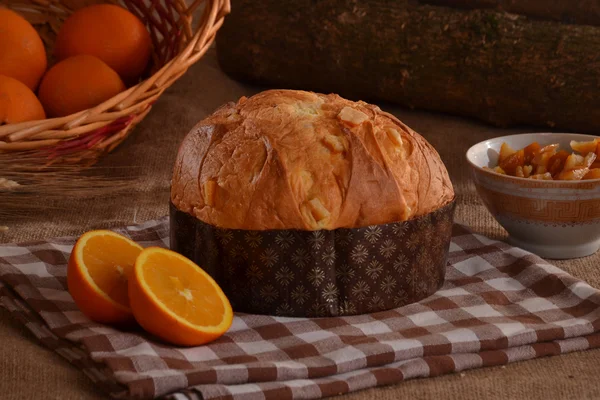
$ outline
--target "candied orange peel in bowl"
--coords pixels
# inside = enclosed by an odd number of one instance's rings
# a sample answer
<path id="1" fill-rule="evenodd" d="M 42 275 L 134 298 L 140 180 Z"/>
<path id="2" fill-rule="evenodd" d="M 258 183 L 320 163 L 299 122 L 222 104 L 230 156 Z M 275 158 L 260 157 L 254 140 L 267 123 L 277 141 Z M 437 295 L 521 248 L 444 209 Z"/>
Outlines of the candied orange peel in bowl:
<path id="1" fill-rule="evenodd" d="M 579 180 L 600 179 L 600 138 L 596 138 L 590 141 L 571 141 L 570 146 L 573 151 L 560 150 L 558 144 L 551 144 L 541 147 L 538 142 L 534 142 L 519 150 L 514 150 L 504 141 L 501 146 L 498 158 L 498 165 L 492 168 L 482 167 L 500 174 L 516 177 L 543 180 Z"/>

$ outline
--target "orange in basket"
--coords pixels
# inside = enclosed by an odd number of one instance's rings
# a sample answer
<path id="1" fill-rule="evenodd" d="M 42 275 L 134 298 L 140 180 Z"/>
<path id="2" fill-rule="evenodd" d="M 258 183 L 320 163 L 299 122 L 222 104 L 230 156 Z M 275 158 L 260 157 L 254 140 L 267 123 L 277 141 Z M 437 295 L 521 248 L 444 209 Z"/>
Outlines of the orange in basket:
<path id="1" fill-rule="evenodd" d="M 45 118 L 45 114 L 41 104 L 33 92 L 23 83 L 11 77 L 0 75 L 0 126 L 4 123 L 12 123 L 35 120 L 40 120 Z"/>
<path id="2" fill-rule="evenodd" d="M 132 272 L 136 258 L 143 250 L 141 246 L 127 238 L 111 231 L 103 230 L 95 230 L 83 234 L 75 244 L 68 263 L 67 280 L 69 292 L 80 310 L 90 318 L 98 322 L 107 323 L 127 323 L 134 320 L 129 306 L 128 287 L 128 278 Z"/>
<path id="3" fill-rule="evenodd" d="M 95 106 L 113 97 L 125 89 L 125 85 L 115 71 L 97 57 L 86 55 L 79 55 L 64 60 L 53 66 L 45 75 L 40 85 L 39 92 L 39 98 L 49 116 L 56 117 L 69 115 Z"/>
<path id="4" fill-rule="evenodd" d="M 95 4 L 78 10 L 65 21 L 58 34 L 55 45 L 55 52 L 58 59 L 62 60 L 72 56 L 85 54 L 98 57 L 119 74 L 125 81 L 132 82 L 138 79 L 145 70 L 151 55 L 151 41 L 149 32 L 141 21 L 125 8 L 110 4 Z"/>
<path id="5" fill-rule="evenodd" d="M 12 9 L 35 27 L 45 46 L 61 57 L 66 57 L 83 45 L 84 53 L 91 53 L 105 39 L 110 39 L 121 63 L 113 65 L 127 85 L 127 89 L 95 106 L 63 117 L 6 124 L 0 124 L 0 156 L 39 167 L 75 164 L 75 168 L 92 165 L 103 155 L 111 151 L 125 140 L 139 122 L 143 120 L 159 97 L 208 51 L 225 17 L 230 11 L 230 0 L 124 0 L 117 2 L 109 0 L 74 2 L 70 0 L 43 1 L 37 0 L 4 0 L 0 6 Z M 94 14 L 83 30 L 80 25 L 73 28 L 63 27 L 73 15 L 85 16 L 91 9 Z M 108 12 L 111 23 L 101 24 L 99 9 L 112 10 Z M 95 5 L 83 12 L 85 6 L 92 3 L 110 5 L 99 8 Z M 99 58 L 105 58 L 105 63 L 112 64 L 111 57 L 98 53 Z M 0 21 L 0 42 L 3 36 L 6 24 Z M 133 44 L 135 50 L 124 57 L 123 53 Z M 103 30 L 92 34 L 92 26 Z M 57 33 L 63 29 L 59 44 Z M 0 58 L 0 68 L 6 64 Z M 68 34 L 71 29 L 80 33 Z M 113 9 L 120 6 L 124 11 Z M 75 22 L 81 17 L 73 17 Z"/>
<path id="6" fill-rule="evenodd" d="M 230 303 L 218 285 L 209 275 L 190 260 L 175 252 L 157 247 L 151 247 L 144 250 L 136 260 L 134 271 L 129 280 L 129 295 L 131 308 L 137 321 L 144 329 L 168 342 L 180 345 L 200 345 L 218 338 L 228 330 L 232 323 L 233 313 Z"/>
<path id="7" fill-rule="evenodd" d="M 36 89 L 41 78 L 47 67 L 47 61 L 44 45 L 39 35 L 32 25 L 24 18 L 17 13 L 0 6 L 0 74 L 14 78 L 22 82 L 32 90 Z"/>

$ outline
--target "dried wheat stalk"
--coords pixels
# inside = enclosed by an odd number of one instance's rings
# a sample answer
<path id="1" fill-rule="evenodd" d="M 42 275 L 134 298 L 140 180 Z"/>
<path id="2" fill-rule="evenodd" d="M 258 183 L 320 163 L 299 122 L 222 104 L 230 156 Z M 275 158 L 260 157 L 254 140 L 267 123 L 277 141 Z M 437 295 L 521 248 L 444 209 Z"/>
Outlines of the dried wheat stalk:
<path id="1" fill-rule="evenodd" d="M 33 212 L 51 209 L 62 208 L 61 204 L 65 199 L 74 200 L 81 200 L 96 197 L 109 197 L 129 188 L 135 174 L 130 173 L 137 167 L 86 167 L 78 165 L 59 165 L 48 167 L 44 160 L 38 160 L 33 156 L 24 161 L 21 154 L 16 161 L 13 157 L 0 154 L 0 221 L 4 219 L 25 217 Z"/>

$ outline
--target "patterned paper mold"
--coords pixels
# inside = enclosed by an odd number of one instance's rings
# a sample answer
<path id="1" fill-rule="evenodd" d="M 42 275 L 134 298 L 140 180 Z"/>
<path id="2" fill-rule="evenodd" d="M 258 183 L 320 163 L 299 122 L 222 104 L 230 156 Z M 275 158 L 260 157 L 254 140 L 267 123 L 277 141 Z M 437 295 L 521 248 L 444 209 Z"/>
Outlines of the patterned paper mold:
<path id="1" fill-rule="evenodd" d="M 312 231 L 288 230 L 257 231 L 221 229 L 205 223 L 171 205 L 170 210 L 170 238 L 171 248 L 196 262 L 218 282 L 228 297 L 235 311 L 261 314 L 302 317 L 341 316 L 383 311 L 418 301 L 434 293 L 443 283 L 452 228 L 455 200 L 440 209 L 412 220 L 360 228 Z"/>

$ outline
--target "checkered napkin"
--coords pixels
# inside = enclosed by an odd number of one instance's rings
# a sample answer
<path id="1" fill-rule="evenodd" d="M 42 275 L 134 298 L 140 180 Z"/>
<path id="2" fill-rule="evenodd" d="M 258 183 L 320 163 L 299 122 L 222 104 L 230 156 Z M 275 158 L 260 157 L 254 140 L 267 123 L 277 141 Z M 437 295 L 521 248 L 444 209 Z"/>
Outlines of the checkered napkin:
<path id="1" fill-rule="evenodd" d="M 139 331 L 125 332 L 92 322 L 80 313 L 66 290 L 66 262 L 74 241 L 72 237 L 18 245 L 0 245 L 0 302 L 43 343 L 83 370 L 91 379 L 115 397 L 149 398 L 163 396 L 175 399 L 305 399 L 325 397 L 371 387 L 396 383 L 416 377 L 423 377 L 600 347 L 600 291 L 527 252 L 473 233 L 461 225 L 455 225 L 444 287 L 435 294 L 419 303 L 384 312 L 350 317 L 299 319 L 237 314 L 227 335 L 208 345 L 192 348 L 180 348 L 164 344 Z M 144 245 L 168 245 L 168 224 L 166 218 L 119 230 Z"/>

